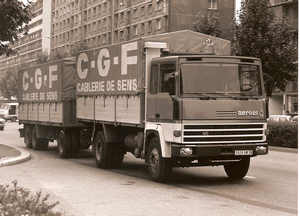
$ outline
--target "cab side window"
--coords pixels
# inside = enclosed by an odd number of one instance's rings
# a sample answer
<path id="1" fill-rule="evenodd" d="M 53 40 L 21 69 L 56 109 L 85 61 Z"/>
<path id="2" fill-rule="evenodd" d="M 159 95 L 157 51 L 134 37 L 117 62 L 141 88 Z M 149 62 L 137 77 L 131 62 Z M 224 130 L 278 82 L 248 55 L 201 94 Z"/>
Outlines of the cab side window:
<path id="1" fill-rule="evenodd" d="M 162 64 L 160 67 L 160 92 L 169 92 L 169 79 L 175 71 L 176 67 L 175 64 Z"/>
<path id="2" fill-rule="evenodd" d="M 158 90 L 158 71 L 159 73 L 158 67 L 159 69 L 158 65 L 153 65 L 151 66 L 150 81 L 150 94 L 157 94 Z"/>

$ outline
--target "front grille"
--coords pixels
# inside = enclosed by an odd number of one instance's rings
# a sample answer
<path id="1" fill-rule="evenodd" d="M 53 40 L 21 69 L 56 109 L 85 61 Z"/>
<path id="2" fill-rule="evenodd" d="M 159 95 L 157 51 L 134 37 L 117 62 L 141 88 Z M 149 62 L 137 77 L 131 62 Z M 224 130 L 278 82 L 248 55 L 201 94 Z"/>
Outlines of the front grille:
<path id="1" fill-rule="evenodd" d="M 264 130 L 266 126 L 262 123 L 257 123 L 255 124 L 213 124 L 191 125 L 184 125 L 183 140 L 183 144 L 204 144 L 225 143 L 237 143 L 256 142 L 260 142 L 265 140 Z"/>
<path id="2" fill-rule="evenodd" d="M 0 118 L 4 118 L 4 114 L 0 114 Z"/>

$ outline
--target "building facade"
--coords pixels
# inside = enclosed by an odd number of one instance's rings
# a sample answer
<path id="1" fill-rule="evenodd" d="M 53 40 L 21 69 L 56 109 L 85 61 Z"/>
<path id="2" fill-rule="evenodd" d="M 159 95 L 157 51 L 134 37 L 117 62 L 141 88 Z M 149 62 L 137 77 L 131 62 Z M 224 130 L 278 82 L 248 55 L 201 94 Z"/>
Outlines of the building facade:
<path id="1" fill-rule="evenodd" d="M 291 83 L 287 85 L 285 92 L 280 91 L 276 86 L 273 91 L 272 96 L 270 99 L 270 115 L 280 115 L 285 114 L 294 115 L 298 115 L 298 81 Z M 293 27 L 294 31 L 294 42 L 297 48 L 298 46 L 298 0 L 270 0 L 271 4 L 271 8 L 280 16 L 287 16 L 289 24 Z M 296 61 L 295 64 L 299 64 Z M 298 75 L 298 70 L 297 73 Z"/>
<path id="2" fill-rule="evenodd" d="M 231 40 L 230 25 L 235 15 L 235 0 L 207 0 L 203 1 L 195 0 L 52 0 L 52 25 L 51 46 L 52 50 L 60 48 L 66 49 L 70 49 L 74 42 L 81 41 L 85 41 L 91 48 L 103 46 L 130 40 L 141 37 L 186 29 L 192 29 L 197 16 L 199 12 L 204 12 L 204 8 L 214 10 L 221 15 L 221 26 L 227 33 L 226 38 Z"/>
<path id="3" fill-rule="evenodd" d="M 29 30 L 27 35 L 22 35 L 19 40 L 11 47 L 18 52 L 18 55 L 14 55 L 7 58 L 5 55 L 0 56 L 0 73 L 4 71 L 7 67 L 16 65 L 27 62 L 25 63 L 35 62 L 36 52 L 41 51 L 46 49 L 50 50 L 50 40 L 46 36 L 51 34 L 51 1 L 36 0 L 34 4 L 31 5 L 31 9 L 35 16 L 29 23 L 28 28 Z"/>

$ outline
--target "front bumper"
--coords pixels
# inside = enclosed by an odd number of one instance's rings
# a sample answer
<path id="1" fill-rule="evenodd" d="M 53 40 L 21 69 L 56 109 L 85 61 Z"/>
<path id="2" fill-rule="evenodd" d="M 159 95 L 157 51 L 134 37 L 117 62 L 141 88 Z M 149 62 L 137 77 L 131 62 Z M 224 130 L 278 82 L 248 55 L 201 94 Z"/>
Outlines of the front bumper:
<path id="1" fill-rule="evenodd" d="M 259 155 L 264 155 L 268 154 L 268 144 L 266 143 L 250 143 L 248 144 L 230 144 L 208 145 L 188 145 L 172 144 L 171 149 L 171 156 L 174 157 L 181 157 L 185 158 L 188 157 L 192 158 L 205 157 L 219 157 L 226 156 L 226 158 L 234 157 L 239 156 L 251 156 L 251 157 Z M 184 154 L 182 153 L 182 149 L 186 149 L 184 148 L 189 149 L 190 154 Z M 243 155 L 241 155 L 241 151 L 242 152 L 246 153 Z M 264 149 L 264 151 L 261 150 Z"/>

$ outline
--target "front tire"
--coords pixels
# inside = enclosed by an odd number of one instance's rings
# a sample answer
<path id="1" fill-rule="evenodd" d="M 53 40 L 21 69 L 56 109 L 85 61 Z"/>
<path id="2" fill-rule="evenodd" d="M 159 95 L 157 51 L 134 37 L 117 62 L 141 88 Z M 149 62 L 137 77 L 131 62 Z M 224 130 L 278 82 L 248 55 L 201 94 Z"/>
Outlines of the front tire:
<path id="1" fill-rule="evenodd" d="M 94 145 L 95 161 L 98 167 L 103 169 L 107 169 L 112 167 L 113 163 L 112 164 L 113 159 L 113 155 L 112 152 L 113 148 L 109 146 L 106 142 L 104 135 L 102 131 L 99 131 L 96 136 L 93 145 Z"/>
<path id="2" fill-rule="evenodd" d="M 250 157 L 245 157 L 240 160 L 242 161 L 230 163 L 224 165 L 224 167 L 225 171 L 229 178 L 236 179 L 241 179 L 245 177 L 249 169 L 250 163 Z"/>
<path id="3" fill-rule="evenodd" d="M 150 141 L 150 143 L 148 151 L 148 168 L 151 176 L 154 180 L 154 181 L 162 183 L 164 182 L 168 182 L 170 179 L 172 172 L 172 167 L 171 160 L 162 157 L 161 149 L 159 139 L 155 137 Z"/>

